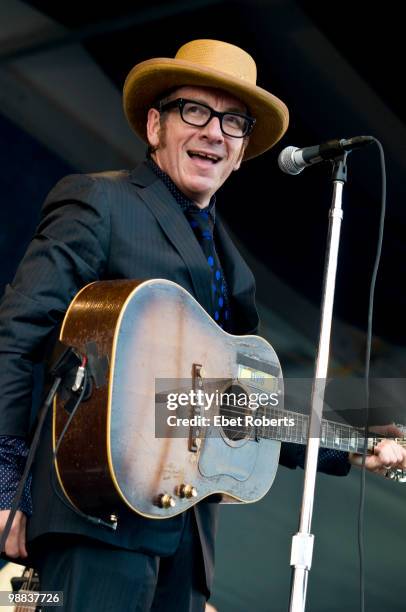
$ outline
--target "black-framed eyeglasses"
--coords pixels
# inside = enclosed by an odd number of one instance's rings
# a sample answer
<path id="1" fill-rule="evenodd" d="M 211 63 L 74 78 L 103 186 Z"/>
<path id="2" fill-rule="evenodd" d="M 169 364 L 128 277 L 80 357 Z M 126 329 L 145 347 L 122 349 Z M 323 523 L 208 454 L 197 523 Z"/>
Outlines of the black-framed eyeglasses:
<path id="1" fill-rule="evenodd" d="M 181 98 L 177 98 L 168 102 L 160 102 L 157 106 L 157 110 L 162 113 L 173 108 L 179 108 L 181 118 L 186 123 L 198 127 L 205 127 L 211 120 L 213 116 L 219 119 L 221 130 L 225 135 L 237 138 L 241 138 L 250 134 L 252 131 L 256 121 L 255 119 L 245 114 L 234 112 L 222 112 L 216 111 L 207 105 L 193 100 Z"/>

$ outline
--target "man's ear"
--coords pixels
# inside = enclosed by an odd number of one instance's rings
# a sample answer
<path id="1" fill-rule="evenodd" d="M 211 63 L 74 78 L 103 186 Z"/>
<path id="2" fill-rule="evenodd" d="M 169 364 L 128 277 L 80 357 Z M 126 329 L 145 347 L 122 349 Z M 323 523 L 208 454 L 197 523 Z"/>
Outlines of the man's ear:
<path id="1" fill-rule="evenodd" d="M 151 107 L 148 112 L 147 119 L 147 135 L 148 141 L 151 147 L 158 147 L 160 138 L 159 139 L 160 127 L 160 114 L 158 110 Z"/>
<path id="2" fill-rule="evenodd" d="M 249 141 L 249 137 L 245 137 L 242 144 L 240 153 L 233 168 L 233 172 L 239 169 L 241 165 L 244 154 Z"/>

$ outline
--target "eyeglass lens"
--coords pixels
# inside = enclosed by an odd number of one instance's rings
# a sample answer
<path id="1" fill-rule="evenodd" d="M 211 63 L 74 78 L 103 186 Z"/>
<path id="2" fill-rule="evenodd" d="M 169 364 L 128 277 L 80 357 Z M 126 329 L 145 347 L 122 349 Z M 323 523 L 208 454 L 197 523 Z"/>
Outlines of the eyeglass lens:
<path id="1" fill-rule="evenodd" d="M 181 114 L 184 121 L 190 124 L 201 127 L 208 123 L 213 113 L 212 109 L 204 105 L 194 102 L 185 102 L 183 106 L 181 106 Z M 222 131 L 227 135 L 238 137 L 242 137 L 247 133 L 249 126 L 247 119 L 240 115 L 232 113 L 219 114 L 220 123 Z"/>

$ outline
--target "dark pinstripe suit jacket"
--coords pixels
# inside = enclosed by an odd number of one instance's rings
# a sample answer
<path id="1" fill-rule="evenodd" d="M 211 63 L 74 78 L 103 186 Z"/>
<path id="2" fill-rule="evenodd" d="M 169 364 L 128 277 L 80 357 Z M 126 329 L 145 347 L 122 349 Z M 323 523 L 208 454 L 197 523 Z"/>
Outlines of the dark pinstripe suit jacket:
<path id="1" fill-rule="evenodd" d="M 63 317 L 69 303 L 81 287 L 94 280 L 126 278 L 147 279 L 157 277 L 175 281 L 191 293 L 208 312 L 211 308 L 210 274 L 204 255 L 180 207 L 164 185 L 144 163 L 134 170 L 65 177 L 50 193 L 44 205 L 39 226 L 13 282 L 7 289 L 0 311 L 0 435 L 26 435 L 29 427 L 33 362 L 42 359 L 46 343 Z M 86 522 L 63 505 L 53 491 L 50 481 L 50 461 L 51 427 L 48 419 L 33 473 L 33 496 L 34 514 L 29 522 L 28 537 L 32 539 L 46 532 L 65 532 L 82 534 L 121 546 L 157 554 L 168 554 L 175 548 L 183 517 L 162 521 L 152 521 L 129 512 L 122 515 L 115 533 Z M 215 229 L 216 243 L 228 283 L 235 334 L 255 333 L 259 322 L 254 301 L 254 278 L 217 217 Z M 208 501 L 198 504 L 195 511 L 205 562 L 207 582 L 211 584 L 217 504 Z"/>

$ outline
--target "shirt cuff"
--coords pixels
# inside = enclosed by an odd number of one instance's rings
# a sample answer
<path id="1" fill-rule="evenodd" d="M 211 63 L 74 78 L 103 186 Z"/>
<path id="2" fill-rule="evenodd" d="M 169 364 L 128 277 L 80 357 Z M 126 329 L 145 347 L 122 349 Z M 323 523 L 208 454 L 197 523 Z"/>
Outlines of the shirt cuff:
<path id="1" fill-rule="evenodd" d="M 28 445 L 22 437 L 0 436 L 0 510 L 11 509 L 17 488 L 21 478 L 29 451 Z M 29 517 L 32 515 L 31 482 L 32 478 L 30 473 L 27 479 L 18 508 Z"/>

